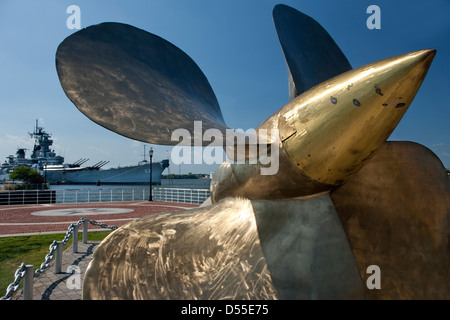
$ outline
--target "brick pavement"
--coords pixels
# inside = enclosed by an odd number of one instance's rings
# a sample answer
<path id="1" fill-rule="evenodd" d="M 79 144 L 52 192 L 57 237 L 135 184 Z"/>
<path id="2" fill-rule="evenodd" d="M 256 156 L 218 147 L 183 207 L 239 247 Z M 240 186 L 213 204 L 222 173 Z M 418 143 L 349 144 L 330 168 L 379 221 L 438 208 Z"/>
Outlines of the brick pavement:
<path id="1" fill-rule="evenodd" d="M 194 204 L 154 201 L 152 202 L 144 201 L 138 202 L 119 202 L 97 203 L 59 204 L 23 205 L 0 206 L 0 237 L 19 235 L 66 232 L 68 227 L 72 223 L 76 223 L 81 217 L 85 216 L 98 222 L 119 226 L 123 225 L 135 219 L 157 213 L 175 211 L 198 207 L 198 205 Z M 36 212 L 52 210 L 69 210 L 73 210 L 72 214 L 49 216 L 45 216 L 35 215 Z M 120 208 L 125 209 L 132 209 L 125 213 L 98 214 L 94 211 L 99 208 L 106 209 L 116 209 Z M 94 209 L 92 214 L 86 215 L 86 210 L 90 208 Z M 90 224 L 89 229 L 97 228 Z M 80 213 L 75 212 L 78 209 L 83 209 Z"/>

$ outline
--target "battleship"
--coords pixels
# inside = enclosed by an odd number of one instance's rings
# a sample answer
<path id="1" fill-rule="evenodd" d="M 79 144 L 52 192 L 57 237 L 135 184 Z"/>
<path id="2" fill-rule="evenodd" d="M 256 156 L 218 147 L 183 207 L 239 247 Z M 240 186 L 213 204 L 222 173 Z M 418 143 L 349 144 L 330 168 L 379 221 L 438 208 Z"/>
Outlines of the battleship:
<path id="1" fill-rule="evenodd" d="M 145 151 L 144 154 L 144 159 L 136 165 L 105 169 L 101 168 L 110 162 L 108 161 L 101 161 L 91 166 L 82 166 L 90 159 L 82 158 L 72 163 L 64 163 L 64 157 L 56 154 L 51 148 L 53 141 L 50 134 L 38 125 L 37 119 L 33 133 L 29 133 L 31 138 L 35 139 L 34 146 L 30 158 L 26 158 L 26 148 L 18 148 L 16 155 L 9 155 L 4 163 L 0 166 L 0 181 L 9 181 L 9 175 L 17 166 L 27 166 L 39 171 L 44 177 L 47 183 L 54 184 L 101 184 L 132 185 L 149 184 L 150 180 L 150 162 L 145 159 Z M 169 166 L 169 160 L 162 160 L 161 162 L 151 162 L 152 176 L 152 184 L 160 185 L 162 172 Z"/>

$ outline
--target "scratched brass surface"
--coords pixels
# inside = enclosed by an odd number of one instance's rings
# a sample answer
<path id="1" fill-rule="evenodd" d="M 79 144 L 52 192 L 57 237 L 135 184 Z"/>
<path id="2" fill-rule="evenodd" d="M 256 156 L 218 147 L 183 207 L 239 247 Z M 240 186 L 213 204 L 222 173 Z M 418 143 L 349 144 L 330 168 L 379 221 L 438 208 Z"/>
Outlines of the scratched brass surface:
<path id="1" fill-rule="evenodd" d="M 56 55 L 56 66 L 61 85 L 68 97 L 82 113 L 99 125 L 129 138 L 150 143 L 166 145 L 176 145 L 180 141 L 171 141 L 172 132 L 176 129 L 183 128 L 193 133 L 194 121 L 202 121 L 202 131 L 212 128 L 222 131 L 226 129 L 222 114 L 215 95 L 206 77 L 193 60 L 176 46 L 157 36 L 129 25 L 118 23 L 102 23 L 81 30 L 69 36 L 59 45 Z"/>
<path id="2" fill-rule="evenodd" d="M 411 103 L 425 76 L 435 54 L 435 50 L 422 50 L 382 60 L 347 72 L 322 83 L 303 93 L 276 112 L 258 128 L 272 128 L 277 121 L 281 140 L 288 155 L 301 171 L 313 180 L 330 185 L 340 185 L 360 169 L 391 134 Z"/>
<path id="3" fill-rule="evenodd" d="M 410 142 L 387 142 L 379 149 L 374 157 L 354 176 L 345 184 L 331 195 L 351 245 L 363 278 L 367 279 L 366 269 L 370 265 L 378 265 L 381 270 L 381 290 L 366 290 L 367 299 L 450 299 L 450 180 L 442 163 L 436 155 L 424 146 Z"/>
<path id="4" fill-rule="evenodd" d="M 273 10 L 273 18 L 279 40 L 288 66 L 288 70 L 290 77 L 290 99 L 292 99 L 316 85 L 333 77 L 352 69 L 350 64 L 345 56 L 335 42 L 324 28 L 316 21 L 310 17 L 286 5 L 276 5 Z"/>
<path id="5" fill-rule="evenodd" d="M 291 101 L 258 126 L 258 135 L 265 129 L 279 129 L 279 137 L 271 147 L 271 152 L 279 152 L 279 171 L 273 175 L 260 175 L 263 157 L 257 164 L 224 163 L 215 174 L 211 184 L 211 205 L 185 211 L 155 215 L 136 220 L 111 233 L 97 249 L 85 275 L 83 289 L 83 299 L 292 299 L 429 298 L 450 299 L 449 276 L 449 184 L 441 163 L 428 149 L 416 144 L 385 142 L 398 123 L 420 87 L 435 54 L 435 50 L 422 50 L 383 60 L 353 70 L 345 57 L 326 31 L 315 20 L 281 4 L 273 12 L 274 21 L 286 60 L 291 81 Z M 169 42 L 145 31 L 121 23 L 104 23 L 75 32 L 61 43 L 56 53 L 56 66 L 63 90 L 76 107 L 94 122 L 129 138 L 150 143 L 172 145 L 179 143 L 170 138 L 175 129 L 185 128 L 195 142 L 194 121 L 202 121 L 202 134 L 208 129 L 216 129 L 222 134 L 227 129 L 217 100 L 205 76 L 191 58 Z M 365 290 L 366 267 L 374 264 L 381 267 L 381 291 Z M 247 144 L 247 162 L 253 159 Z M 238 149 L 234 145 L 227 152 L 233 153 Z"/>
<path id="6" fill-rule="evenodd" d="M 276 295 L 257 237 L 255 221 L 251 214 L 251 205 L 249 201 L 225 200 L 216 206 L 188 210 L 180 212 L 154 215 L 131 222 L 115 231 L 104 240 L 96 250 L 86 273 L 83 286 L 83 299 L 275 299 Z"/>
<path id="7" fill-rule="evenodd" d="M 211 206 L 179 212 L 154 215 L 134 221 L 116 230 L 103 241 L 97 249 L 85 275 L 83 286 L 83 299 L 360 299 L 364 298 L 364 289 L 354 257 L 336 212 L 328 194 L 323 194 L 305 199 L 293 199 L 286 201 L 251 201 L 241 198 L 228 198 Z"/>

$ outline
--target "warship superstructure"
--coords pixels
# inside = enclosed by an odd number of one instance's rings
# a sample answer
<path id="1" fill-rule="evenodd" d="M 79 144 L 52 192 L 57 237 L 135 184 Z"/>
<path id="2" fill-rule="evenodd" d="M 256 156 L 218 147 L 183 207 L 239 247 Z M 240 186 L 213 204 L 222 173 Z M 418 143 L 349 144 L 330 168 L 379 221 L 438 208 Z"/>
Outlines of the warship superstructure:
<path id="1" fill-rule="evenodd" d="M 101 161 L 91 166 L 81 166 L 90 159 L 82 158 L 72 163 L 64 163 L 64 157 L 57 155 L 50 147 L 54 144 L 50 134 L 38 125 L 38 120 L 33 133 L 30 133 L 30 137 L 35 139 L 35 143 L 30 158 L 26 158 L 26 148 L 18 148 L 16 155 L 9 155 L 4 163 L 0 166 L 0 181 L 9 181 L 9 173 L 19 166 L 27 166 L 39 171 L 45 178 L 48 183 L 53 184 L 149 184 L 150 162 L 145 159 L 136 165 L 115 168 L 101 169 L 110 161 Z M 152 162 L 152 184 L 161 184 L 161 175 L 165 168 L 169 167 L 169 160 L 162 160 L 161 162 Z"/>

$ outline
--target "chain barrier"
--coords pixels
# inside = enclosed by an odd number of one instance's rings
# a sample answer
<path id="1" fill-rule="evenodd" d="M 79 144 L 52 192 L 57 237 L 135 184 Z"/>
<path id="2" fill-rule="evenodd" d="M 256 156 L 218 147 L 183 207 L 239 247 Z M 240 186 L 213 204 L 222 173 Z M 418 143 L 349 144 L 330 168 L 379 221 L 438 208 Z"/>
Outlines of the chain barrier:
<path id="1" fill-rule="evenodd" d="M 98 226 L 102 228 L 106 228 L 108 229 L 115 230 L 119 227 L 115 226 L 111 226 L 103 223 L 96 222 L 98 221 L 91 219 L 93 220 L 90 220 L 86 218 L 83 218 L 79 220 L 83 220 L 82 219 L 89 221 L 88 222 L 95 226 Z"/>
<path id="2" fill-rule="evenodd" d="M 6 295 L 4 297 L 0 298 L 0 300 L 11 300 L 12 295 L 17 291 L 20 285 L 20 283 L 21 279 L 25 277 L 25 263 L 22 263 L 18 268 L 15 273 L 15 277 L 14 281 L 10 284 L 8 286 L 6 291 Z"/>
<path id="3" fill-rule="evenodd" d="M 19 288 L 20 282 L 25 276 L 26 265 L 23 262 L 18 268 L 15 273 L 14 277 L 15 277 L 14 281 L 7 287 L 5 296 L 1 297 L 0 300 L 11 300 L 13 295 Z M 104 223 L 100 223 L 95 220 L 91 220 L 87 218 L 83 217 L 75 224 L 70 224 L 63 240 L 62 241 L 63 245 L 66 245 L 75 230 L 75 227 L 79 227 L 84 221 L 86 221 L 95 226 L 106 229 L 115 230 L 119 227 L 115 226 L 111 226 Z M 39 275 L 45 271 L 49 266 L 51 261 L 54 257 L 54 254 L 57 248 L 57 241 L 55 240 L 49 245 L 49 253 L 45 256 L 45 260 L 42 263 L 39 268 L 35 270 L 34 275 L 35 277 Z"/>

